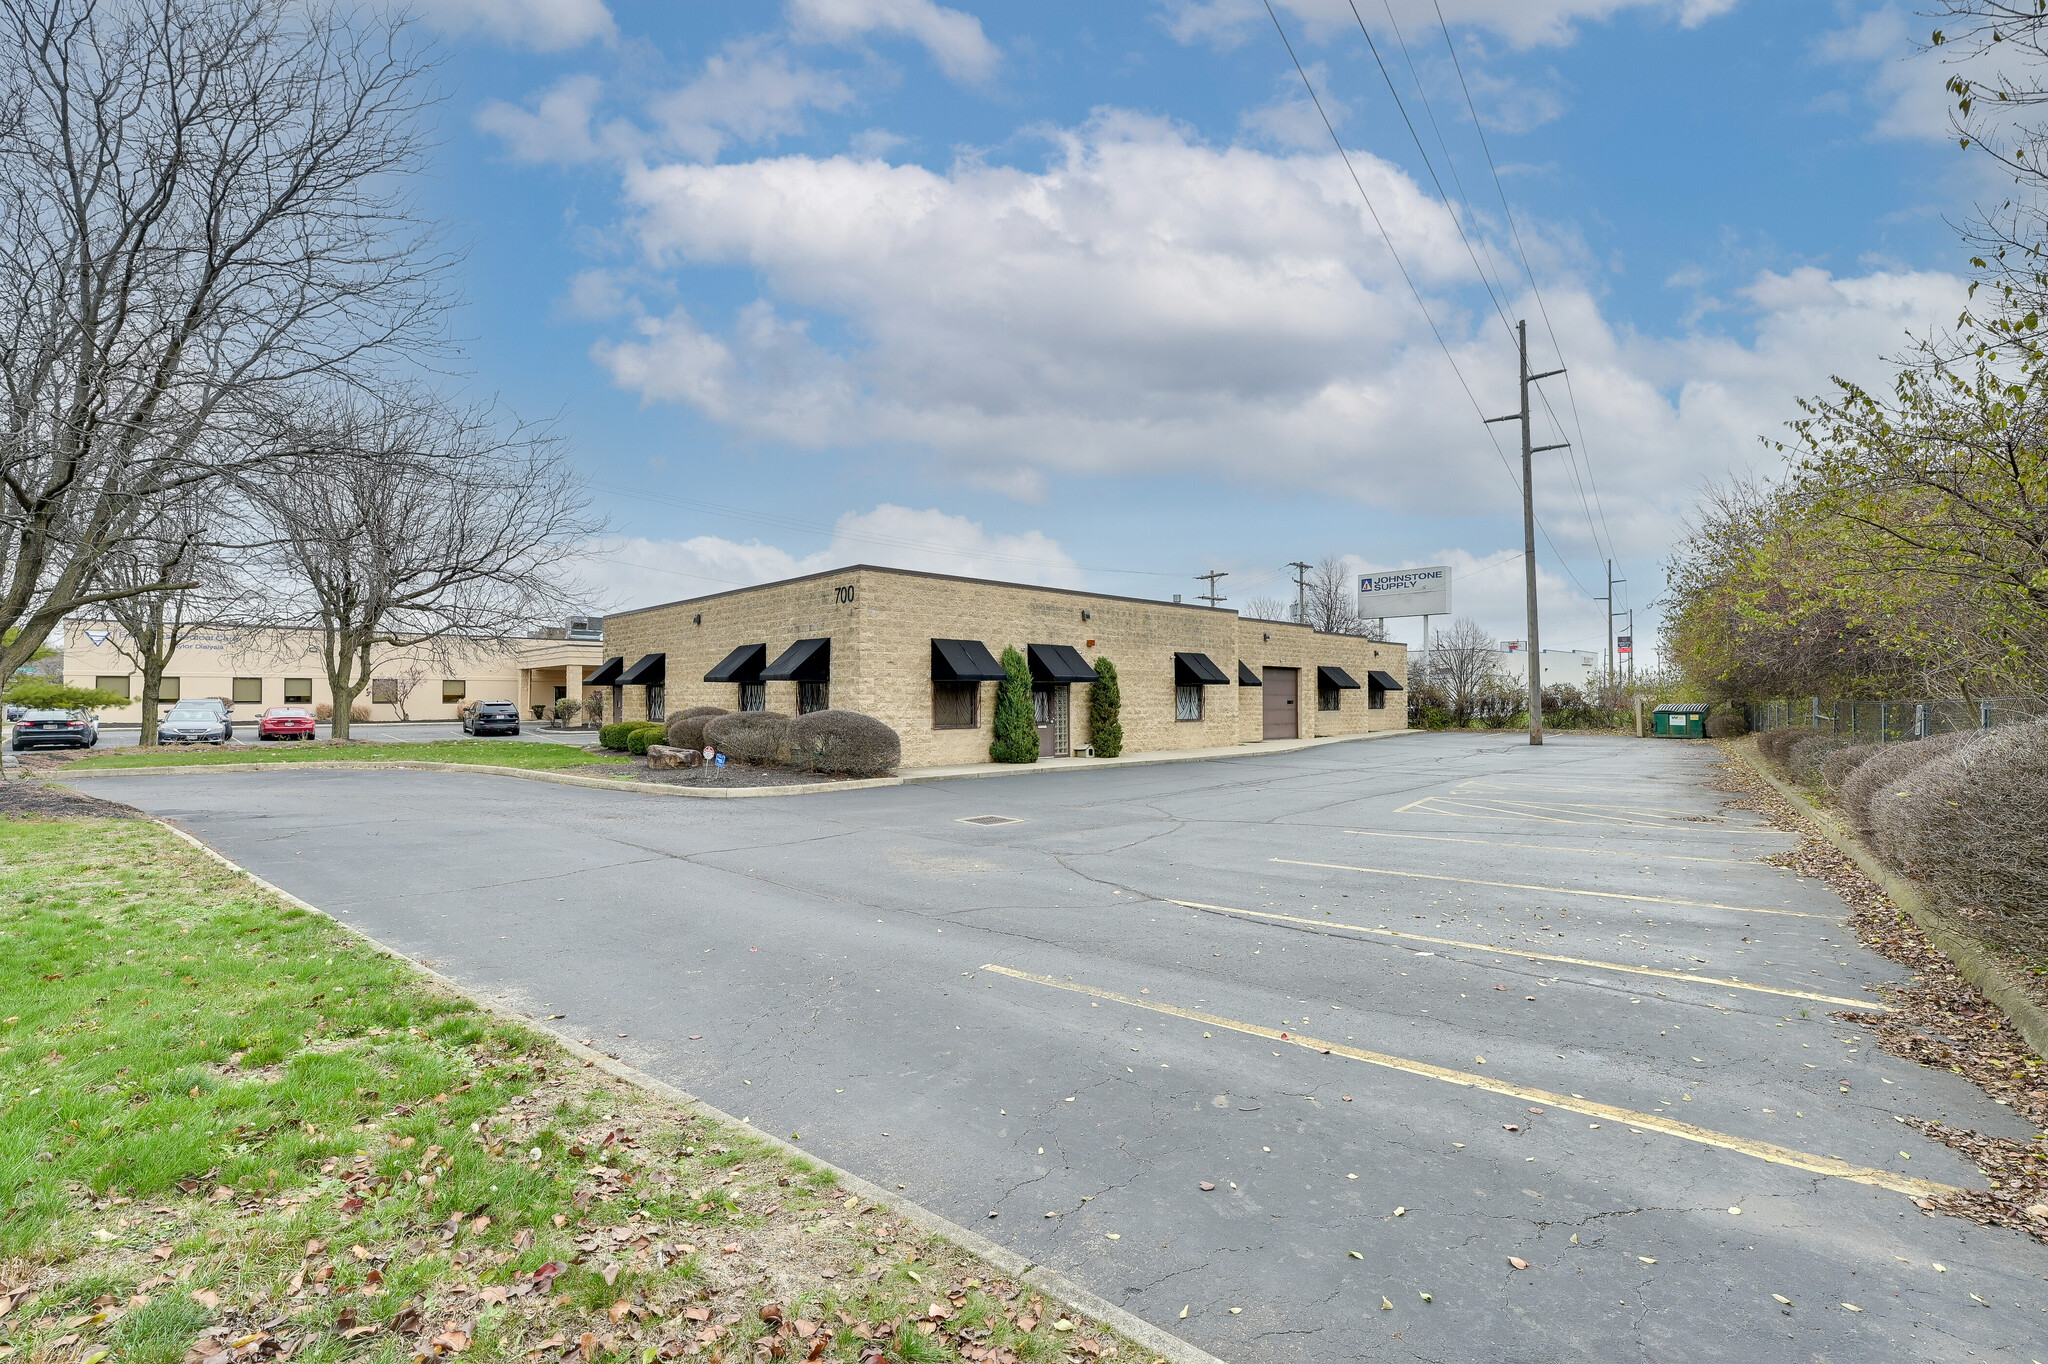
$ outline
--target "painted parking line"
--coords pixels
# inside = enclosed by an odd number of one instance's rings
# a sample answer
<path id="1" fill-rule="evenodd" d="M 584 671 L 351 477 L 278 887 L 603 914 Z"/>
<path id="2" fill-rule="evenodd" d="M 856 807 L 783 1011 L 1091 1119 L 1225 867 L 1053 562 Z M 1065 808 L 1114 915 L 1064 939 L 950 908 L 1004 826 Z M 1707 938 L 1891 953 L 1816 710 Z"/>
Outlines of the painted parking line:
<path id="1" fill-rule="evenodd" d="M 1919 1198 L 1930 1198 L 1962 1192 L 1957 1187 L 1854 1164 L 1842 1160 L 1683 1123 L 1658 1114 L 1638 1112 L 1393 1055 L 1371 1051 L 1053 977 L 1025 972 L 989 963 L 982 970 L 1015 979 L 1294 1046 L 1316 1053 L 1339 1056 L 1411 1075 L 1609 1121 L 1844 1181 L 1877 1187 Z"/>
<path id="2" fill-rule="evenodd" d="M 1734 978 L 1724 978 L 1499 946 L 1338 922 L 1329 918 L 1319 919 L 1173 899 L 1162 898 L 1163 902 L 1195 909 L 1354 932 L 1379 937 L 1427 943 L 1528 960 L 1556 962 L 1723 988 L 1744 990 L 1849 1007 L 1870 1012 L 1890 1012 L 1890 1007 L 1871 1000 L 1839 997 L 1747 982 Z"/>
<path id="3" fill-rule="evenodd" d="M 1499 799 L 1427 796 L 1396 809 L 1395 814 L 1429 813 L 1459 818 L 1494 818 L 1558 824 L 1655 829 L 1668 833 L 1692 832 L 1711 833 L 1720 837 L 1735 835 L 1761 835 L 1770 832 L 1720 826 L 1706 827 L 1704 822 L 1692 819 L 1642 819 L 1613 815 L 1565 819 L 1564 814 L 1585 815 L 1598 807 L 1535 805 Z"/>
<path id="4" fill-rule="evenodd" d="M 1476 879 L 1444 875 L 1277 858 L 1269 858 L 1269 862 L 1317 868 L 1343 870 L 1361 873 L 1521 890 L 1549 894 L 1563 894 L 1628 901 L 1717 909 L 1742 913 L 1815 918 L 1837 923 L 1840 917 L 1806 912 L 1616 892 L 1607 892 Z"/>
<path id="5" fill-rule="evenodd" d="M 1643 852 L 1625 849 L 1592 849 L 1475 838 L 1347 829 L 1342 832 L 1352 835 L 1412 841 L 1430 841 L 1569 853 L 1583 855 L 1603 855 L 1648 860 L 1675 860 L 1687 862 L 1755 866 L 1769 865 L 1752 858 L 1726 858 Z"/>

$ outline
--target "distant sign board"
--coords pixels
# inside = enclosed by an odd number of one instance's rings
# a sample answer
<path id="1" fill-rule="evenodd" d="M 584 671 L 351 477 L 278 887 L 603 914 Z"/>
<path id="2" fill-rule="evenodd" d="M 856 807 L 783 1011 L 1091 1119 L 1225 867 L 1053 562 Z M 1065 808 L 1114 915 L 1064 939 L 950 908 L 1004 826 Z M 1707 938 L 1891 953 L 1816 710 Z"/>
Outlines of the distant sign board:
<path id="1" fill-rule="evenodd" d="M 1622 654 L 1632 654 L 1632 636 L 1623 635 L 1616 638 L 1616 645 L 1617 651 Z"/>
<path id="2" fill-rule="evenodd" d="M 1358 580 L 1358 610 L 1361 615 L 1375 618 L 1450 614 L 1452 572 L 1448 565 L 1364 574 Z"/>

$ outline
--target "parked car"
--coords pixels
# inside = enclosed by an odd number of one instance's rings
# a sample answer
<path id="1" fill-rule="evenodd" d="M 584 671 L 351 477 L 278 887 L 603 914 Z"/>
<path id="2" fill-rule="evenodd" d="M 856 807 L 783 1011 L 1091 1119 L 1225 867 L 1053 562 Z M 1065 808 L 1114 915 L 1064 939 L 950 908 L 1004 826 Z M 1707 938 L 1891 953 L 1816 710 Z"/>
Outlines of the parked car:
<path id="1" fill-rule="evenodd" d="M 190 710 L 203 710 L 211 712 L 219 717 L 223 730 L 223 739 L 233 739 L 233 704 L 219 698 L 190 698 L 172 703 L 172 713 Z"/>
<path id="2" fill-rule="evenodd" d="M 274 740 L 310 740 L 315 738 L 315 716 L 310 708 L 298 706 L 279 706 L 266 709 L 258 719 L 257 734 L 259 741 Z"/>
<path id="3" fill-rule="evenodd" d="M 96 746 L 99 736 L 97 719 L 87 712 L 79 711 L 28 709 L 15 721 L 11 746 L 14 751 L 19 752 L 31 747 L 54 746 L 88 748 Z"/>
<path id="4" fill-rule="evenodd" d="M 219 708 L 195 703 L 179 702 L 158 724 L 158 744 L 212 743 L 217 745 L 228 741 L 232 735 L 231 725 Z"/>
<path id="5" fill-rule="evenodd" d="M 509 701 L 486 701 L 478 703 L 463 716 L 462 731 L 473 735 L 496 734 L 519 735 L 521 722 L 517 707 Z"/>

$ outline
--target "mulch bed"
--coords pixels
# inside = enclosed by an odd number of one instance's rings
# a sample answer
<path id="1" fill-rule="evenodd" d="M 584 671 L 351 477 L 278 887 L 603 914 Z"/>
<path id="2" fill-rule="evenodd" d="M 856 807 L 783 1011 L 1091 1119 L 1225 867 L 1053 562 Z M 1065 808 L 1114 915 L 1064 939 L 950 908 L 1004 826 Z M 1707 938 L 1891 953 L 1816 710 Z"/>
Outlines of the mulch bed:
<path id="1" fill-rule="evenodd" d="M 1870 878 L 1746 763 L 1728 763 L 1715 787 L 1737 796 L 1726 807 L 1757 811 L 1771 826 L 1800 836 L 1800 847 L 1764 860 L 1829 885 L 1849 907 L 1851 926 L 1865 945 L 1911 971 L 1908 981 L 1882 987 L 1892 1013 L 1836 1012 L 1831 1017 L 1869 1029 L 1883 1049 L 1902 1058 L 1962 1075 L 2037 1129 L 2048 1129 L 2048 1069 L 2001 1011 L 1989 1003 Z M 1993 1187 L 1915 1201 L 1929 1216 L 1946 1213 L 1978 1223 L 2020 1229 L 2048 1245 L 2048 1130 L 2026 1143 L 1907 1114 L 1904 1122 L 1970 1159 Z"/>
<path id="2" fill-rule="evenodd" d="M 0 817 L 30 818 L 142 818 L 145 812 L 127 804 L 100 799 L 33 779 L 11 778 L 0 782 Z"/>

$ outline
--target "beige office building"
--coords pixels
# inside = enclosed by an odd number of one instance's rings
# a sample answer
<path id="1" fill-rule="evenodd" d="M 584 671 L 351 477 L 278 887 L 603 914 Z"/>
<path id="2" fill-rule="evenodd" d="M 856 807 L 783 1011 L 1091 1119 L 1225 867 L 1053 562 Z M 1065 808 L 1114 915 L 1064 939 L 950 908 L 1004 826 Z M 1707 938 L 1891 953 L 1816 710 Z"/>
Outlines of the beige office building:
<path id="1" fill-rule="evenodd" d="M 464 705 L 478 701 L 514 700 L 528 720 L 560 696 L 582 693 L 582 679 L 603 660 L 595 622 L 541 632 L 555 637 L 446 640 L 433 647 L 380 647 L 375 653 L 371 687 L 357 699 L 375 721 L 454 720 Z M 178 648 L 164 674 L 162 699 L 219 698 L 246 715 L 274 705 L 331 706 L 317 630 L 222 626 L 193 632 Z M 130 705 L 100 712 L 105 722 L 140 722 L 141 674 L 134 660 L 121 651 L 127 633 L 115 622 L 73 620 L 66 623 L 62 678 L 66 683 L 129 695 Z"/>
<path id="2" fill-rule="evenodd" d="M 1406 646 L 1320 632 L 1301 625 L 1241 618 L 1227 609 L 1004 583 L 861 565 L 609 616 L 604 620 L 604 663 L 584 681 L 587 692 L 603 692 L 606 718 L 660 718 L 696 704 L 797 714 L 831 707 L 873 715 L 899 731 L 905 767 L 988 762 L 999 657 L 1008 646 L 1029 661 L 1041 754 L 1060 757 L 1088 749 L 1088 700 L 1098 656 L 1118 669 L 1125 754 L 1406 729 Z"/>

